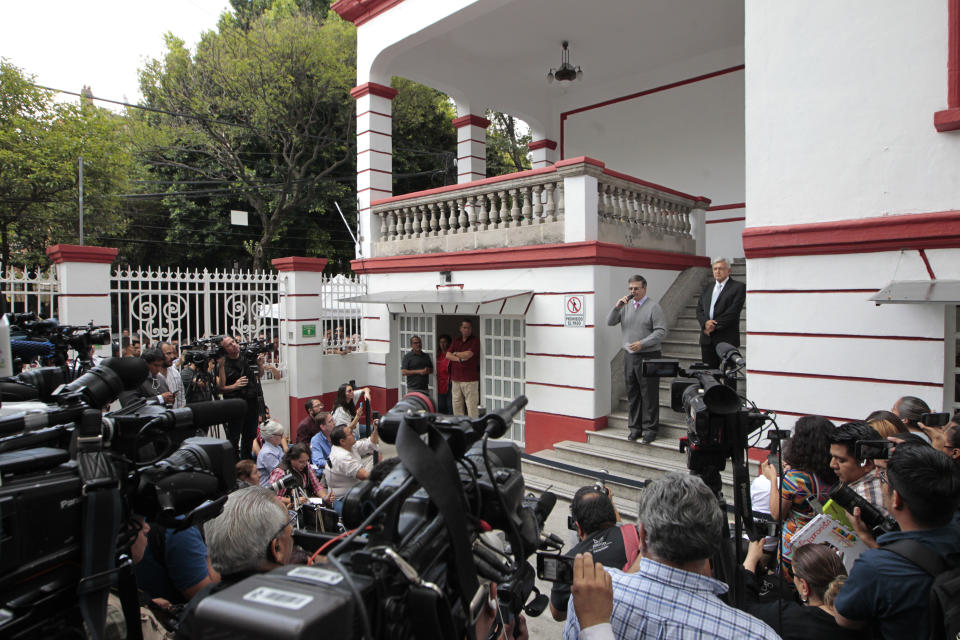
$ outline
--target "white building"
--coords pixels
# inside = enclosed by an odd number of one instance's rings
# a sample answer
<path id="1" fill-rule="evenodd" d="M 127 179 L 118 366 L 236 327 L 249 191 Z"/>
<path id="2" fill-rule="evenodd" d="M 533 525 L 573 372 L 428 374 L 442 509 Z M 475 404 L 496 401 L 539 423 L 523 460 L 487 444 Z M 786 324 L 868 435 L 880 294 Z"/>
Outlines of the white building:
<path id="1" fill-rule="evenodd" d="M 667 0 L 581 2 L 552 0 L 339 0 L 333 10 L 358 25 L 357 80 L 358 192 L 362 249 L 353 269 L 370 277 L 365 333 L 370 347 L 367 379 L 390 403 L 403 391 L 398 362 L 411 334 L 420 333 L 431 353 L 438 333 L 454 334 L 459 317 L 473 317 L 483 344 L 482 401 L 494 409 L 521 392 L 529 397 L 524 430 L 513 434 L 532 452 L 604 427 L 617 400 L 619 331 L 605 326 L 605 316 L 635 271 L 647 276 L 652 297 L 680 291 L 689 299 L 691 282 L 677 276 L 717 255 L 748 258 L 748 395 L 761 407 L 779 412 L 782 427 L 808 412 L 854 420 L 907 394 L 922 397 L 934 408 L 958 406 L 957 293 L 949 283 L 960 277 L 960 0 L 866 3 Z M 391 77 L 404 76 L 445 92 L 457 102 L 459 185 L 412 194 L 391 193 Z M 513 114 L 531 125 L 534 170 L 486 179 L 484 110 L 489 108 Z M 569 41 L 570 62 L 584 71 L 581 80 L 547 83 L 547 72 L 560 64 L 562 41 Z M 894 281 L 892 301 L 932 295 L 931 303 L 875 305 L 871 298 Z M 923 281 L 920 294 L 912 293 L 903 281 Z"/>

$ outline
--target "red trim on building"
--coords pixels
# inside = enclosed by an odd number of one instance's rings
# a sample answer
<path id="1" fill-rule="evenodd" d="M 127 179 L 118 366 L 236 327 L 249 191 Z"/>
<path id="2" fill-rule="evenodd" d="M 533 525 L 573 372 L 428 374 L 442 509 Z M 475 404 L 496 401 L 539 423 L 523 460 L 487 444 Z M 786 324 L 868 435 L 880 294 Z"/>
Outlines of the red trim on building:
<path id="1" fill-rule="evenodd" d="M 611 105 L 617 103 L 637 98 L 705 80 L 745 69 L 745 65 L 739 65 L 733 67 L 663 85 L 646 90 L 611 99 L 564 112 L 560 116 L 561 138 L 560 142 L 561 158 L 565 152 L 565 122 L 568 117 L 575 114 Z"/>
<path id="2" fill-rule="evenodd" d="M 883 335 L 855 334 L 808 333 L 796 332 L 779 332 L 747 331 L 746 335 L 789 337 L 829 338 L 852 339 L 871 339 L 882 340 L 943 342 L 943 338 L 939 338 L 915 336 Z"/>
<path id="3" fill-rule="evenodd" d="M 356 118 L 358 118 L 368 114 L 372 114 L 392 119 L 392 115 L 379 112 L 373 110 L 369 110 L 356 115 Z"/>
<path id="4" fill-rule="evenodd" d="M 359 136 L 370 133 L 375 134 L 382 135 L 388 137 L 392 137 L 392 134 L 388 132 L 384 132 L 373 130 L 368 129 L 358 133 L 355 135 Z"/>
<path id="5" fill-rule="evenodd" d="M 477 171 L 468 171 L 461 173 L 457 174 L 457 178 L 458 177 L 466 175 L 475 175 L 480 176 L 480 179 L 484 179 L 482 178 L 485 177 L 485 174 Z"/>
<path id="6" fill-rule="evenodd" d="M 531 381 L 527 380 L 526 384 L 531 385 L 543 386 L 556 388 L 588 391 L 592 392 L 596 390 L 590 386 L 590 388 L 586 387 L 575 386 Z"/>
<path id="7" fill-rule="evenodd" d="M 548 139 L 540 139 L 542 140 L 531 141 L 528 145 L 528 150 L 532 151 L 544 148 L 551 150 L 555 150 L 558 145 L 556 141 Z"/>
<path id="8" fill-rule="evenodd" d="M 920 257 L 921 257 L 926 269 L 931 280 L 935 280 L 936 277 L 924 249 L 920 249 L 919 252 Z"/>
<path id="9" fill-rule="evenodd" d="M 703 196 L 695 196 L 648 181 L 644 180 L 606 168 L 602 172 L 607 175 L 637 184 L 653 188 L 707 205 L 711 202 L 710 199 Z M 556 166 L 564 166 L 565 160 L 561 160 Z"/>
<path id="10" fill-rule="evenodd" d="M 332 411 L 336 398 L 336 391 L 331 391 L 317 395 L 313 395 L 301 398 L 289 396 L 290 434 L 290 442 L 296 441 L 296 430 L 300 422 L 307 417 L 307 413 L 304 407 L 306 400 L 320 399 L 323 404 L 323 411 Z"/>
<path id="11" fill-rule="evenodd" d="M 931 382 L 866 377 L 803 373 L 794 372 L 758 370 L 748 369 L 747 374 L 816 379 L 876 383 L 942 388 L 944 384 Z"/>
<path id="12" fill-rule="evenodd" d="M 471 142 L 486 145 L 486 141 L 484 140 L 477 140 L 472 138 L 469 138 L 465 139 L 456 141 L 458 145 Z"/>
<path id="13" fill-rule="evenodd" d="M 353 23 L 358 27 L 377 16 L 402 2 L 404 0 L 340 0 L 331 6 L 331 9 L 340 15 L 343 19 Z"/>
<path id="14" fill-rule="evenodd" d="M 71 298 L 73 297 L 82 298 L 105 297 L 109 297 L 109 293 L 104 294 L 100 293 L 53 293 L 60 298 Z"/>
<path id="15" fill-rule="evenodd" d="M 708 207 L 707 211 L 717 211 L 735 209 L 745 208 L 745 203 L 733 203 L 731 204 L 720 205 L 712 206 Z"/>
<path id="16" fill-rule="evenodd" d="M 937 131 L 943 132 L 956 130 L 960 129 L 960 0 L 948 0 L 948 30 L 947 89 L 947 109 L 934 113 L 934 124 Z"/>
<path id="17" fill-rule="evenodd" d="M 310 342 L 306 343 L 287 343 L 289 344 L 286 346 L 293 347 L 316 346 L 320 346 L 324 343 L 320 342 Z"/>
<path id="18" fill-rule="evenodd" d="M 821 255 L 894 251 L 906 249 L 960 248 L 960 210 L 930 213 L 906 214 L 829 222 L 746 228 L 743 233 L 743 244 L 746 258 L 759 258 L 806 255 Z"/>
<path id="19" fill-rule="evenodd" d="M 458 155 L 457 160 L 464 160 L 470 158 L 485 161 L 485 158 L 483 157 L 472 155 L 467 155 L 465 156 L 459 156 Z"/>
<path id="20" fill-rule="evenodd" d="M 381 366 L 385 367 L 387 365 L 384 363 L 378 362 L 368 361 L 368 365 L 377 366 Z"/>
<path id="21" fill-rule="evenodd" d="M 453 119 L 452 122 L 453 126 L 458 129 L 467 126 L 476 126 L 480 128 L 485 129 L 490 126 L 490 121 L 484 117 L 473 114 L 470 114 Z"/>
<path id="22" fill-rule="evenodd" d="M 448 193 L 465 187 L 461 184 L 457 184 L 404 194 L 378 200 L 372 202 L 370 206 L 375 206 L 416 198 L 438 194 Z M 489 178 L 471 183 L 471 187 L 497 183 L 514 179 L 534 176 L 554 172 L 555 168 L 553 166 L 536 169 L 533 169 Z"/>
<path id="23" fill-rule="evenodd" d="M 328 259 L 324 258 L 314 258 L 294 256 L 273 259 L 271 262 L 278 271 L 285 272 L 297 271 L 314 272 L 322 272 L 328 263 Z"/>
<path id="24" fill-rule="evenodd" d="M 862 418 L 855 418 L 831 416 L 823 416 L 832 421 L 841 423 L 862 421 Z M 770 411 L 774 412 L 778 415 L 785 415 L 801 416 L 815 415 L 810 413 L 802 413 L 782 410 L 770 409 L 763 409 L 766 411 Z"/>
<path id="25" fill-rule="evenodd" d="M 371 409 L 383 414 L 395 406 L 398 400 L 398 388 L 385 388 L 371 385 L 367 385 L 371 393 Z"/>
<path id="26" fill-rule="evenodd" d="M 372 187 L 365 187 L 367 188 L 360 189 L 356 192 L 359 194 L 365 191 L 377 191 L 390 194 L 392 192 L 389 190 Z"/>
<path id="27" fill-rule="evenodd" d="M 370 341 L 387 343 L 391 342 L 387 339 L 366 338 L 365 339 L 366 341 Z"/>
<path id="28" fill-rule="evenodd" d="M 528 352 L 524 355 L 531 356 L 547 357 L 556 358 L 561 358 L 584 359 L 594 359 L 594 355 L 574 355 L 562 354 L 540 353 L 536 353 Z"/>
<path id="29" fill-rule="evenodd" d="M 747 294 L 814 294 L 853 293 L 876 293 L 880 289 L 817 289 L 813 290 L 791 289 L 748 289 Z"/>
<path id="30" fill-rule="evenodd" d="M 370 320 L 375 320 L 379 321 L 381 318 L 378 316 L 362 316 L 361 319 Z"/>
<path id="31" fill-rule="evenodd" d="M 358 274 L 468 270 L 505 269 L 566 266 L 595 265 L 672 270 L 683 270 L 690 267 L 699 266 L 709 267 L 709 258 L 705 257 L 661 251 L 630 248 L 621 245 L 594 241 L 559 244 L 533 245 L 517 247 L 395 256 L 350 261 L 353 271 Z"/>
<path id="32" fill-rule="evenodd" d="M 350 94 L 355 100 L 368 95 L 372 95 L 385 98 L 391 100 L 395 98 L 398 93 L 397 89 L 384 85 L 372 82 L 368 82 L 357 86 L 350 90 Z"/>
<path id="33" fill-rule="evenodd" d="M 317 293 L 300 293 L 296 294 L 286 293 L 282 293 L 281 296 L 292 297 L 318 297 L 321 295 Z"/>
<path id="34" fill-rule="evenodd" d="M 745 221 L 745 217 L 734 217 L 730 218 L 726 218 L 709 220 L 705 220 L 705 224 L 710 224 L 727 223 L 732 222 Z"/>
<path id="35" fill-rule="evenodd" d="M 536 296 L 561 295 L 591 295 L 595 294 L 595 291 L 572 291 L 568 292 L 537 292 L 533 294 Z"/>
<path id="36" fill-rule="evenodd" d="M 566 440 L 580 442 L 586 442 L 586 431 L 599 431 L 607 428 L 607 417 L 587 418 L 527 410 L 525 414 L 525 452 L 532 453 L 542 450 L 552 448 L 555 443 Z"/>
<path id="37" fill-rule="evenodd" d="M 303 322 L 318 321 L 321 319 L 318 317 L 316 318 L 289 318 L 286 320 L 293 322 Z"/>
<path id="38" fill-rule="evenodd" d="M 577 156 L 572 158 L 560 160 L 553 165 L 555 168 L 559 168 L 579 164 L 585 164 L 599 167 L 603 170 L 606 166 L 604 162 L 594 158 L 586 156 Z"/>
<path id="39" fill-rule="evenodd" d="M 546 327 L 561 328 L 565 328 L 567 325 L 563 324 L 539 323 L 529 323 L 525 325 L 528 327 Z M 594 328 L 596 325 L 586 325 L 585 328 Z"/>
<path id="40" fill-rule="evenodd" d="M 388 156 L 392 157 L 392 152 L 386 152 L 374 149 L 366 149 L 356 152 L 358 156 L 364 153 L 370 152 Z"/>
<path id="41" fill-rule="evenodd" d="M 436 289 L 438 290 L 444 288 L 458 288 L 462 290 L 465 286 L 461 283 L 459 284 L 448 284 L 436 285 Z"/>
<path id="42" fill-rule="evenodd" d="M 114 248 L 94 246 L 63 244 L 52 245 L 46 249 L 46 254 L 55 265 L 67 262 L 109 264 L 113 262 L 118 253 L 118 249 Z"/>
<path id="43" fill-rule="evenodd" d="M 392 171 L 387 171 L 378 169 L 370 168 L 359 170 L 356 172 L 358 176 L 359 175 L 366 172 L 374 172 L 388 175 L 392 176 Z"/>

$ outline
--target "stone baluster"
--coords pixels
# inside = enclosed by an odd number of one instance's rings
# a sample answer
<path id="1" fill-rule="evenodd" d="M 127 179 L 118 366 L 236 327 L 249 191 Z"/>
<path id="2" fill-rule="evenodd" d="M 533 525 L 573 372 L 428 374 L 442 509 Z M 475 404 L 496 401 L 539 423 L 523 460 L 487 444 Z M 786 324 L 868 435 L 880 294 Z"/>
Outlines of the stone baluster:
<path id="1" fill-rule="evenodd" d="M 511 217 L 510 222 L 510 227 L 519 227 L 521 224 L 521 202 L 520 191 L 518 188 L 510 189 L 512 204 L 510 212 Z"/>
<path id="2" fill-rule="evenodd" d="M 395 240 L 397 232 L 397 217 L 395 209 L 391 209 L 388 213 L 389 217 L 389 226 L 388 235 L 390 240 Z"/>
<path id="3" fill-rule="evenodd" d="M 544 189 L 544 185 L 537 184 L 532 187 L 533 195 L 533 208 L 532 215 L 534 223 L 539 224 L 544 223 L 543 214 L 543 204 L 542 200 Z"/>
<path id="4" fill-rule="evenodd" d="M 475 232 L 479 230 L 478 223 L 478 208 L 479 204 L 476 197 L 471 195 L 467 199 L 467 209 L 470 231 Z"/>
<path id="5" fill-rule="evenodd" d="M 684 225 L 683 227 L 684 235 L 688 237 L 692 237 L 692 220 L 691 209 L 688 207 L 684 207 L 683 218 Z"/>
<path id="6" fill-rule="evenodd" d="M 455 207 L 458 212 L 458 233 L 465 233 L 469 230 L 467 226 L 468 218 L 466 211 L 465 202 L 465 198 L 459 198 L 454 203 Z"/>
<path id="7" fill-rule="evenodd" d="M 532 223 L 531 187 L 527 186 L 519 188 L 522 195 L 522 206 L 521 210 L 522 220 L 522 224 L 529 227 Z"/>
<path id="8" fill-rule="evenodd" d="M 555 221 L 556 219 L 555 182 L 551 181 L 545 184 L 546 195 L 542 221 Z"/>
<path id="9" fill-rule="evenodd" d="M 621 223 L 625 221 L 626 215 L 623 203 L 624 189 L 621 187 L 612 187 L 612 214 L 614 222 Z"/>
<path id="10" fill-rule="evenodd" d="M 449 227 L 448 216 L 444 201 L 440 201 L 436 203 L 439 216 L 440 231 L 439 235 L 447 235 L 450 231 Z"/>
<path id="11" fill-rule="evenodd" d="M 499 190 L 498 194 L 500 202 L 499 219 L 498 228 L 508 228 L 510 219 L 509 210 L 509 195 L 507 190 Z"/>
<path id="12" fill-rule="evenodd" d="M 418 205 L 414 206 L 415 212 L 414 230 L 415 236 L 419 238 L 424 237 L 425 233 L 425 229 L 429 229 L 429 223 L 423 224 L 426 222 L 424 214 L 425 205 Z"/>
<path id="13" fill-rule="evenodd" d="M 404 234 L 403 238 L 408 239 L 413 237 L 413 209 L 410 207 L 406 207 L 403 209 L 404 219 Z"/>
<path id="14" fill-rule="evenodd" d="M 624 217 L 627 224 L 632 227 L 637 226 L 637 219 L 636 202 L 635 198 L 636 194 L 631 188 L 624 191 Z"/>
<path id="15" fill-rule="evenodd" d="M 437 236 L 439 232 L 439 222 L 437 212 L 437 207 L 436 203 L 429 203 L 428 206 L 430 218 L 430 231 L 428 235 L 433 236 Z"/>
<path id="16" fill-rule="evenodd" d="M 479 206 L 478 230 L 486 230 L 489 226 L 489 212 L 488 208 L 487 195 L 483 194 L 479 194 L 476 198 L 478 208 Z"/>
<path id="17" fill-rule="evenodd" d="M 499 220 L 499 211 L 496 198 L 496 192 L 490 192 L 487 196 L 489 207 L 489 224 L 486 225 L 485 229 L 494 229 L 498 228 Z"/>
<path id="18" fill-rule="evenodd" d="M 553 221 L 563 221 L 565 214 L 565 192 L 563 179 L 559 179 L 556 184 L 557 199 L 556 215 Z"/>
<path id="19" fill-rule="evenodd" d="M 388 221 L 388 212 L 379 212 L 377 215 L 380 220 L 379 226 L 379 241 L 382 242 L 387 239 Z"/>

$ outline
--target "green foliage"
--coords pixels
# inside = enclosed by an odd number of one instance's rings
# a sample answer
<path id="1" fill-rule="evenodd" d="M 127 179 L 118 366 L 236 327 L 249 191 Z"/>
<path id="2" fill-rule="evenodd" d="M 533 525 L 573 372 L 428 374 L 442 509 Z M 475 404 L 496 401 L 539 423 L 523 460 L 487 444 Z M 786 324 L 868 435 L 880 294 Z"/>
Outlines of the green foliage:
<path id="1" fill-rule="evenodd" d="M 392 87 L 398 90 L 398 95 L 393 101 L 393 189 L 396 195 L 456 183 L 456 130 L 452 123 L 455 113 L 454 105 L 446 95 L 431 88 L 397 76 L 392 82 Z"/>
<path id="2" fill-rule="evenodd" d="M 84 158 L 84 226 L 86 243 L 94 244 L 104 234 L 122 232 L 126 224 L 119 195 L 128 191 L 136 171 L 126 128 L 121 117 L 87 103 L 81 105 L 54 102 L 52 93 L 33 86 L 33 77 L 0 59 L 0 260 L 6 266 L 13 259 L 31 264 L 42 262 L 46 246 L 60 242 L 78 243 L 78 160 Z"/>
<path id="3" fill-rule="evenodd" d="M 528 129 L 522 134 L 522 124 L 511 115 L 498 112 L 488 111 L 486 117 L 490 120 L 491 124 L 487 131 L 487 144 L 486 157 L 487 175 L 491 177 L 530 169 L 531 165 L 528 155 L 528 145 L 533 139 Z"/>

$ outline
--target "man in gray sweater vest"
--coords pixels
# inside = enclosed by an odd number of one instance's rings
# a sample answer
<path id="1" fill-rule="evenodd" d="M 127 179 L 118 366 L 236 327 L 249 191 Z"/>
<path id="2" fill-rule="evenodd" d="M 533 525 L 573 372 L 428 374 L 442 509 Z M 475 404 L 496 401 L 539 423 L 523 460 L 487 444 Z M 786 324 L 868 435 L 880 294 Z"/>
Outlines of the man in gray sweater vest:
<path id="1" fill-rule="evenodd" d="M 630 294 L 619 299 L 608 315 L 607 324 L 613 326 L 620 324 L 624 350 L 625 380 L 629 406 L 629 440 L 633 441 L 642 436 L 642 442 L 648 444 L 655 440 L 658 428 L 659 408 L 658 378 L 642 376 L 642 361 L 661 357 L 660 345 L 667 333 L 663 311 L 657 303 L 647 297 L 645 278 L 639 274 L 631 277 L 628 284 Z"/>

